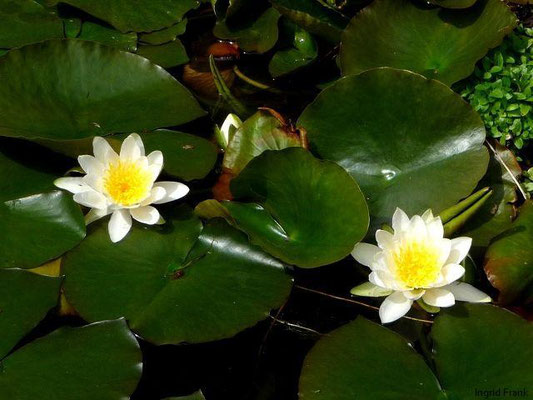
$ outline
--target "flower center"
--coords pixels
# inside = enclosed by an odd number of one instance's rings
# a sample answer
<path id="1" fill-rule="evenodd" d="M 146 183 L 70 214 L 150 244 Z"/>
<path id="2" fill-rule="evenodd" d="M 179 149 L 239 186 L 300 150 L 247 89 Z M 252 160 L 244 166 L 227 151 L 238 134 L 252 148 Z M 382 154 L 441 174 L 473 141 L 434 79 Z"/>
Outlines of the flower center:
<path id="1" fill-rule="evenodd" d="M 130 206 L 138 203 L 148 196 L 152 185 L 151 175 L 148 169 L 143 168 L 138 164 L 134 162 L 121 160 L 115 163 L 109 164 L 104 177 L 104 187 L 109 197 L 117 204 L 124 206 Z"/>
<path id="2" fill-rule="evenodd" d="M 437 249 L 430 244 L 422 242 L 410 242 L 397 249 L 393 254 L 396 268 L 396 272 L 398 279 L 402 281 L 405 285 L 411 288 L 423 288 L 427 287 L 437 280 L 441 269 L 439 262 L 439 255 Z"/>

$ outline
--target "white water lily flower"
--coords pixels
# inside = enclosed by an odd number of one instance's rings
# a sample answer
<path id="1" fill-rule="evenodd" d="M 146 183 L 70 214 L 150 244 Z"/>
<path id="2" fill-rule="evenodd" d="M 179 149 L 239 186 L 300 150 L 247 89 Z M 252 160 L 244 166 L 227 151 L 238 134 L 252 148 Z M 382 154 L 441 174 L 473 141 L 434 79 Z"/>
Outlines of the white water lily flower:
<path id="1" fill-rule="evenodd" d="M 86 216 L 86 223 L 88 224 L 107 215 L 111 214 L 108 229 L 111 241 L 115 243 L 123 239 L 129 231 L 132 225 L 132 218 L 142 223 L 150 225 L 164 222 L 157 209 L 149 204 L 160 204 L 176 200 L 185 196 L 190 191 L 187 186 L 178 182 L 155 182 L 163 167 L 163 154 L 159 151 L 153 151 L 146 157 L 143 141 L 138 134 L 133 133 L 124 140 L 121 147 L 120 155 L 116 153 L 105 139 L 101 137 L 95 137 L 93 141 L 93 148 L 94 156 L 88 155 L 82 155 L 78 157 L 78 162 L 86 174 L 82 177 L 66 177 L 57 179 L 54 183 L 58 187 L 74 194 L 73 199 L 78 203 L 92 209 Z"/>
<path id="2" fill-rule="evenodd" d="M 365 283 L 365 290 L 373 296 L 387 296 L 380 308 L 379 313 L 382 323 L 388 323 L 397 320 L 406 314 L 415 300 L 422 299 L 426 304 L 437 307 L 448 307 L 454 305 L 456 300 L 472 302 L 491 302 L 489 296 L 468 284 L 456 281 L 464 275 L 465 269 L 459 264 L 467 255 L 472 243 L 471 238 L 461 237 L 450 239 L 444 238 L 443 224 L 439 217 L 434 217 L 430 209 L 421 216 L 415 215 L 411 219 L 398 207 L 393 215 L 392 224 L 394 234 L 381 229 L 376 232 L 377 246 L 361 242 L 355 246 L 352 255 L 358 262 L 370 268 L 369 283 Z"/>

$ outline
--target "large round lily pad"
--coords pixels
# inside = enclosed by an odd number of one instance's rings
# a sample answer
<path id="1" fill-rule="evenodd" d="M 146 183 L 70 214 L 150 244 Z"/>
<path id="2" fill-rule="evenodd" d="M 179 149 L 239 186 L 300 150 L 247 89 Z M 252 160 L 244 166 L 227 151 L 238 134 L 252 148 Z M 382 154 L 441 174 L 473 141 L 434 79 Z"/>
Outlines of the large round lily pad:
<path id="1" fill-rule="evenodd" d="M 148 32 L 158 30 L 172 25 L 180 21 L 183 17 L 185 13 L 199 5 L 199 0 L 152 0 L 148 1 L 138 0 L 59 0 L 58 2 L 69 4 L 109 23 L 120 31 L 125 32 L 131 31 L 140 32 Z"/>
<path id="2" fill-rule="evenodd" d="M 149 229 L 135 225 L 127 237 L 117 245 L 110 242 L 105 223 L 97 224 L 83 242 L 63 258 L 62 271 L 66 274 L 65 293 L 68 300 L 83 317 L 90 321 L 124 316 L 128 319 L 130 327 L 144 338 L 156 344 L 188 342 L 204 342 L 229 337 L 265 318 L 273 308 L 281 306 L 287 297 L 291 287 L 291 278 L 285 273 L 283 264 L 247 242 L 245 235 L 219 220 L 210 224 L 201 232 L 201 223 L 186 210 L 181 209 L 180 215 L 169 219 L 164 226 Z"/>
<path id="3" fill-rule="evenodd" d="M 191 94 L 167 72 L 142 57 L 86 41 L 71 39 L 49 41 L 11 51 L 0 59 L 0 78 L 3 83 L 0 87 L 0 135 L 33 138 L 68 140 L 119 132 L 132 132 L 182 124 L 202 116 L 204 112 Z"/>
<path id="4" fill-rule="evenodd" d="M 340 56 L 342 71 L 344 75 L 357 73 L 377 67 L 386 66 L 410 70 L 441 81 L 449 85 L 468 76 L 473 72 L 476 61 L 482 58 L 490 48 L 496 47 L 508 33 L 512 31 L 516 25 L 516 17 L 501 0 L 480 0 L 473 6 L 467 9 L 455 10 L 429 6 L 414 0 L 376 0 L 353 18 L 343 35 Z"/>
<path id="5" fill-rule="evenodd" d="M 406 340 L 386 328 L 359 318 L 319 340 L 306 359 L 300 381 L 300 398 L 307 400 L 385 400 L 408 399 L 432 400 L 447 399 L 476 400 L 476 389 L 482 392 L 489 390 L 530 390 L 533 374 L 531 367 L 533 328 L 530 323 L 507 311 L 490 305 L 461 304 L 437 317 L 431 333 L 434 345 L 432 353 L 437 367 L 439 382 L 422 358 L 418 356 Z"/>
<path id="6" fill-rule="evenodd" d="M 419 213 L 431 208 L 437 213 L 470 194 L 486 170 L 488 162 L 488 152 L 483 146 L 485 131 L 482 121 L 475 111 L 456 94 L 443 84 L 411 72 L 386 68 L 380 68 L 352 76 L 344 77 L 326 89 L 305 109 L 297 123 L 307 130 L 311 147 L 319 156 L 339 163 L 356 179 L 368 199 L 371 214 L 376 225 L 390 219 L 396 207 L 404 209 L 408 214 Z"/>
<path id="7" fill-rule="evenodd" d="M 41 276 L 28 271 L 17 269 L 0 269 L 0 329 L 2 336 L 0 343 L 0 359 L 4 357 L 14 346 L 19 340 L 39 323 L 50 309 L 56 305 L 59 297 L 59 290 L 62 279 L 58 278 Z"/>
<path id="8" fill-rule="evenodd" d="M 101 322 L 80 328 L 62 328 L 23 347 L 2 361 L 2 368 L 0 372 L 0 391 L 2 398 L 21 400 L 95 400 L 121 400 L 129 398 L 136 387 L 141 375 L 142 365 L 141 353 L 137 341 L 123 320 Z"/>
<path id="9" fill-rule="evenodd" d="M 484 269 L 493 286 L 500 290 L 500 301 L 507 303 L 520 299 L 528 303 L 533 302 L 533 201 L 529 200 L 521 207 L 519 217 L 515 220 L 510 229 L 501 234 L 489 247 L 485 255 L 485 262 Z"/>
<path id="10" fill-rule="evenodd" d="M 283 261 L 303 267 L 315 267 L 332 263 L 341 259 L 348 255 L 356 243 L 365 236 L 369 224 L 368 210 L 365 199 L 356 182 L 340 167 L 334 163 L 316 159 L 307 151 L 301 148 L 289 148 L 279 151 L 266 151 L 248 163 L 244 170 L 231 182 L 231 191 L 235 198 L 241 201 L 252 201 L 252 203 L 224 202 L 222 204 L 229 212 L 236 225 L 250 236 L 252 241 Z"/>

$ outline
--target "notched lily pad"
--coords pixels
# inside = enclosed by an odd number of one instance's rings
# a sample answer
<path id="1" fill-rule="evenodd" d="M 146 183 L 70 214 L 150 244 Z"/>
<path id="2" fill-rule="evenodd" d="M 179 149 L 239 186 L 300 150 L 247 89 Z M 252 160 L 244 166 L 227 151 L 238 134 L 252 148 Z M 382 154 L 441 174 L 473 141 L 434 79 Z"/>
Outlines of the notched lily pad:
<path id="1" fill-rule="evenodd" d="M 488 50 L 500 44 L 504 37 L 513 30 L 517 22 L 515 14 L 500 0 L 480 0 L 472 7 L 460 10 L 444 9 L 436 7 L 428 7 L 413 0 L 377 0 L 356 15 L 343 33 L 340 57 L 342 71 L 344 75 L 354 74 L 377 67 L 385 66 L 414 71 L 427 77 L 437 79 L 449 85 L 469 76 L 473 72 L 476 61 L 482 58 Z"/>
<path id="2" fill-rule="evenodd" d="M 288 296 L 292 280 L 285 272 L 283 264 L 249 243 L 245 235 L 220 220 L 212 222 L 203 229 L 201 223 L 185 208 L 181 208 L 177 215 L 167 219 L 167 223 L 161 227 L 147 228 L 136 225 L 125 239 L 117 244 L 110 243 L 105 222 L 95 224 L 86 240 L 63 258 L 62 271 L 66 274 L 65 293 L 68 300 L 85 319 L 93 321 L 124 315 L 128 320 L 131 328 L 145 339 L 157 344 L 205 342 L 229 337 L 267 317 L 270 310 L 281 306 Z"/>
<path id="3" fill-rule="evenodd" d="M 141 376 L 142 364 L 142 356 L 137 341 L 123 320 L 100 322 L 79 328 L 64 327 L 23 347 L 3 360 L 0 375 L 0 392 L 6 399 L 29 400 L 71 400 L 74 393 L 77 400 L 122 400 L 130 397 L 136 387 Z"/>
<path id="4" fill-rule="evenodd" d="M 6 56 L 0 58 L 0 78 L 4 83 L 0 88 L 0 135 L 30 138 L 41 138 L 59 140 L 70 140 L 118 132 L 132 132 L 182 124 L 203 116 L 204 112 L 192 95 L 178 82 L 161 68 L 149 62 L 145 58 L 87 41 L 66 39 L 45 42 L 10 51 Z M 61 85 L 57 84 L 57 76 L 61 76 Z"/>
<path id="5" fill-rule="evenodd" d="M 409 214 L 421 213 L 430 207 L 436 214 L 470 194 L 486 171 L 489 155 L 483 144 L 485 137 L 484 125 L 476 112 L 455 93 L 443 84 L 411 72 L 386 68 L 380 68 L 356 75 L 344 77 L 321 92 L 317 98 L 304 110 L 297 123 L 307 130 L 310 146 L 319 156 L 336 162 L 346 169 L 357 181 L 368 199 L 374 227 L 389 221 L 396 207 L 400 207 Z"/>

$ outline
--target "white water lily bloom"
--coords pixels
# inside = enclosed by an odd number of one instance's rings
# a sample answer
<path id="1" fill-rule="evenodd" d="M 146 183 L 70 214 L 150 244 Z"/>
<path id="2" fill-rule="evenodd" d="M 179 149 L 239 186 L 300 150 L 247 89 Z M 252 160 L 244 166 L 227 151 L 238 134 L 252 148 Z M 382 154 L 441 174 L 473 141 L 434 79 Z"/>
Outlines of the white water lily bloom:
<path id="1" fill-rule="evenodd" d="M 57 179 L 54 183 L 58 187 L 74 194 L 73 199 L 78 203 L 92 209 L 86 216 L 86 223 L 88 224 L 107 215 L 111 214 L 108 229 L 111 241 L 115 243 L 123 239 L 129 231 L 132 225 L 132 218 L 142 223 L 150 225 L 164 222 L 159 213 L 151 204 L 160 204 L 176 200 L 185 196 L 190 191 L 187 186 L 178 182 L 155 182 L 163 167 L 163 154 L 159 151 L 153 151 L 146 157 L 143 141 L 138 134 L 133 133 L 124 140 L 121 147 L 120 154 L 116 153 L 105 139 L 100 137 L 95 137 L 93 141 L 93 148 L 94 156 L 88 155 L 82 155 L 78 157 L 78 162 L 86 174 L 82 177 L 66 177 Z"/>
<path id="2" fill-rule="evenodd" d="M 472 302 L 487 302 L 492 301 L 489 296 L 468 284 L 456 281 L 464 275 L 465 269 L 460 264 L 467 255 L 472 243 L 471 238 L 463 237 L 448 239 L 443 237 L 444 233 L 443 225 L 439 217 L 434 217 L 430 209 L 421 216 L 415 215 L 410 219 L 399 207 L 393 215 L 392 224 L 394 234 L 381 229 L 376 232 L 377 246 L 361 242 L 355 246 L 352 255 L 358 262 L 370 268 L 369 283 L 365 284 L 365 290 L 373 296 L 387 296 L 380 308 L 379 313 L 382 323 L 388 323 L 397 320 L 406 314 L 415 300 L 422 299 L 426 304 L 437 307 L 448 307 L 454 305 L 456 300 Z"/>

